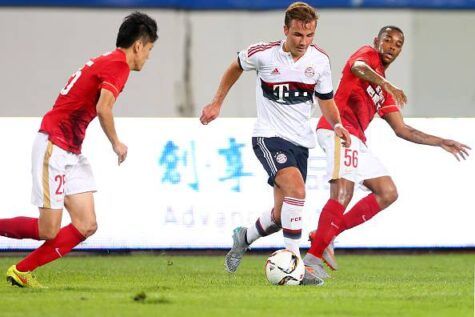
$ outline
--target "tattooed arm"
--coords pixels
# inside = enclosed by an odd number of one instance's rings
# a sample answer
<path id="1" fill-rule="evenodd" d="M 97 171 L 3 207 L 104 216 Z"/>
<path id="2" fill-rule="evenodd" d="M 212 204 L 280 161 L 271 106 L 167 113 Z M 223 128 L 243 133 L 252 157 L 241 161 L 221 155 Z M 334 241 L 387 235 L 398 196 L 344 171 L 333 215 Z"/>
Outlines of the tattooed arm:
<path id="1" fill-rule="evenodd" d="M 368 65 L 362 61 L 355 61 L 351 68 L 351 72 L 356 76 L 361 79 L 380 86 L 386 91 L 392 95 L 398 106 L 402 106 L 406 104 L 407 98 L 402 90 L 398 88 L 388 81 L 383 77 L 376 72 Z"/>
<path id="2" fill-rule="evenodd" d="M 451 153 L 455 156 L 458 161 L 461 158 L 465 159 L 469 154 L 467 150 L 472 148 L 453 140 L 445 139 L 422 132 L 406 124 L 405 123 L 401 114 L 399 111 L 386 114 L 383 118 L 387 121 L 398 137 L 414 143 L 434 146 L 438 146 Z"/>

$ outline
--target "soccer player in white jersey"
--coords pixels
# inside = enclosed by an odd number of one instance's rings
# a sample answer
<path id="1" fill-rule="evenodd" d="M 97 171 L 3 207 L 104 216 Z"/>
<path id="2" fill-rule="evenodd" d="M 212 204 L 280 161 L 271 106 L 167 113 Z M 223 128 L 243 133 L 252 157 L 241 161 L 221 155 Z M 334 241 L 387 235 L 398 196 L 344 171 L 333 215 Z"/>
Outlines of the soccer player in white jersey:
<path id="1" fill-rule="evenodd" d="M 283 229 L 285 247 L 300 257 L 299 247 L 302 225 L 302 212 L 305 200 L 305 182 L 307 170 L 308 149 L 316 146 L 314 130 L 309 122 L 314 105 L 314 97 L 318 97 L 318 102 L 324 117 L 330 122 L 336 134 L 349 147 L 351 140 L 347 131 L 341 124 L 340 115 L 334 102 L 329 57 L 313 43 L 318 18 L 315 9 L 303 2 L 295 2 L 286 9 L 284 30 L 285 40 L 252 45 L 239 53 L 238 57 L 225 72 L 212 102 L 204 107 L 200 119 L 201 123 L 206 125 L 218 116 L 223 102 L 229 90 L 241 75 L 243 71 L 257 70 L 256 90 L 257 108 L 257 120 L 254 127 L 252 143 L 255 153 L 269 175 L 268 183 L 274 188 L 274 208 L 262 214 L 253 226 L 235 228 L 233 234 L 233 247 L 226 256 L 225 263 L 227 271 L 232 273 L 236 271 L 243 255 L 249 246 L 259 238 Z M 303 284 L 320 284 L 324 282 L 317 277 L 318 273 L 309 267 L 306 272 Z"/>

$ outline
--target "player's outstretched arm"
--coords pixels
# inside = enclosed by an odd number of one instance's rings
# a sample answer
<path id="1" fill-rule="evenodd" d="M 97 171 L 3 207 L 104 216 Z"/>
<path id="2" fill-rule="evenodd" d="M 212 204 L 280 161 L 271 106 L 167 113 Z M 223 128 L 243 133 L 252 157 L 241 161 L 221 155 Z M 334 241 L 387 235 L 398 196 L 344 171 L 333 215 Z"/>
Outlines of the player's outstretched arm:
<path id="1" fill-rule="evenodd" d="M 362 61 L 355 61 L 351 68 L 352 73 L 359 78 L 377 85 L 381 86 L 387 92 L 392 95 L 398 106 L 403 106 L 407 103 L 407 98 L 402 90 L 398 88 L 381 76 L 376 72 L 368 65 Z"/>
<path id="2" fill-rule="evenodd" d="M 386 114 L 383 118 L 388 122 L 391 127 L 395 132 L 397 136 L 411 142 L 421 144 L 434 146 L 438 146 L 453 154 L 457 160 L 464 159 L 469 156 L 468 150 L 472 149 L 468 146 L 453 140 L 445 139 L 424 133 L 404 123 L 401 113 L 397 111 Z"/>
<path id="3" fill-rule="evenodd" d="M 128 149 L 126 145 L 120 142 L 116 132 L 112 110 L 113 106 L 115 102 L 115 98 L 111 91 L 105 89 L 101 89 L 100 97 L 96 106 L 97 115 L 99 119 L 102 128 L 104 132 L 110 141 L 114 151 L 118 157 L 118 164 L 120 165 L 126 158 Z"/>
<path id="4" fill-rule="evenodd" d="M 211 103 L 210 103 L 203 108 L 200 120 L 202 124 L 206 125 L 218 117 L 223 102 L 230 89 L 239 78 L 243 71 L 236 59 L 228 68 L 223 75 L 219 86 Z"/>
<path id="5" fill-rule="evenodd" d="M 319 99 L 318 98 L 318 102 L 323 115 L 328 122 L 332 125 L 336 135 L 341 139 L 342 139 L 342 143 L 345 147 L 349 147 L 351 144 L 351 140 L 350 135 L 347 130 L 342 126 L 339 111 L 333 98 L 325 100 Z"/>

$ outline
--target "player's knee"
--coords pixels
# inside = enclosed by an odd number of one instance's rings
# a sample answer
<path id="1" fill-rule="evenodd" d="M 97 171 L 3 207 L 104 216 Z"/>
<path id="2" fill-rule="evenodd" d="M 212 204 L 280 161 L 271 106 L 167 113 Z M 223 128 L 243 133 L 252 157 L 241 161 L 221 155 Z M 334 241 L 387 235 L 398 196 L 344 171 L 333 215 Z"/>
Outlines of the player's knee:
<path id="1" fill-rule="evenodd" d="M 91 236 L 97 231 L 98 227 L 97 222 L 94 221 L 87 225 L 84 236 L 87 237 Z"/>
<path id="2" fill-rule="evenodd" d="M 98 226 L 96 221 L 87 221 L 89 222 L 84 222 L 76 226 L 79 232 L 86 238 L 87 238 L 93 235 L 97 230 Z"/>
<path id="3" fill-rule="evenodd" d="M 384 203 L 386 207 L 390 205 L 396 201 L 398 197 L 398 193 L 396 188 L 394 187 L 390 187 L 392 188 L 389 188 L 382 193 L 382 200 Z"/>
<path id="4" fill-rule="evenodd" d="M 60 229 L 59 227 L 49 227 L 47 228 L 39 228 L 39 235 L 40 239 L 45 240 L 50 240 L 55 239 Z"/>

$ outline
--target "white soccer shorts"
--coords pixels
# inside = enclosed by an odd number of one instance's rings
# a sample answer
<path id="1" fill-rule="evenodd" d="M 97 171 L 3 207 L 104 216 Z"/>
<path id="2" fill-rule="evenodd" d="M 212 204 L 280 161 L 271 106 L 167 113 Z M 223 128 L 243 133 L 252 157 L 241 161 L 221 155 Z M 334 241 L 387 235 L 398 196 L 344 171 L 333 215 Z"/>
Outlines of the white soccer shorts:
<path id="1" fill-rule="evenodd" d="M 63 209 L 64 205 L 64 196 L 87 192 L 96 192 L 96 187 L 91 167 L 86 157 L 81 154 L 76 154 L 66 151 L 55 145 L 48 140 L 48 135 L 40 132 L 37 135 L 34 142 L 32 152 L 32 196 L 31 200 L 33 204 L 41 208 Z"/>
<path id="2" fill-rule="evenodd" d="M 343 178 L 358 184 L 362 184 L 364 180 L 376 178 L 384 176 L 388 176 L 388 172 L 380 161 L 368 148 L 362 141 L 351 134 L 351 139 L 352 143 L 350 147 L 346 148 L 341 145 L 341 140 L 335 134 L 333 130 L 321 129 L 317 129 L 317 135 L 318 143 L 326 154 L 327 160 L 327 166 L 326 181 Z"/>

